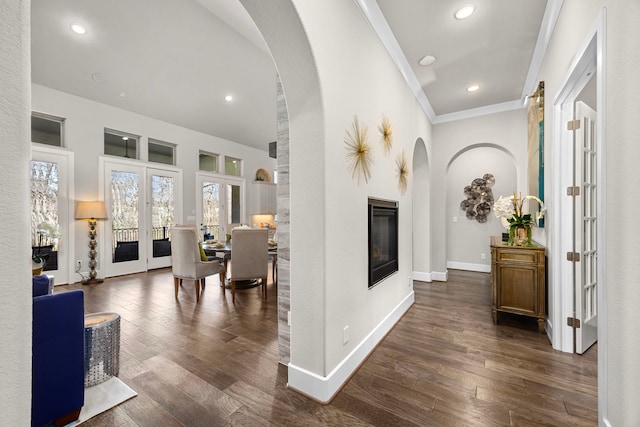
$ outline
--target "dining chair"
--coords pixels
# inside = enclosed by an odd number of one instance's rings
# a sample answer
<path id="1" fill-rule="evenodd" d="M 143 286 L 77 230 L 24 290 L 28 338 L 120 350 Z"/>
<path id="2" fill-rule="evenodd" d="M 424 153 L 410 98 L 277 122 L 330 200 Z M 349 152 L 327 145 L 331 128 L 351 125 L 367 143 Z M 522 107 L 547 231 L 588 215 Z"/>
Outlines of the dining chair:
<path id="1" fill-rule="evenodd" d="M 261 280 L 263 298 L 266 298 L 268 270 L 268 229 L 237 228 L 232 230 L 231 271 L 231 283 L 232 299 L 235 303 L 236 282 L 240 280 L 248 280 L 257 279 Z"/>
<path id="2" fill-rule="evenodd" d="M 175 293 L 175 297 L 178 298 L 178 289 L 184 279 L 193 280 L 195 285 L 196 301 L 199 301 L 200 293 L 200 286 L 205 287 L 205 277 L 216 274 L 220 274 L 221 283 L 225 283 L 225 269 L 219 260 L 203 260 L 199 244 L 197 231 L 194 226 L 176 226 L 171 228 L 171 244 L 172 270 L 174 278 Z"/>

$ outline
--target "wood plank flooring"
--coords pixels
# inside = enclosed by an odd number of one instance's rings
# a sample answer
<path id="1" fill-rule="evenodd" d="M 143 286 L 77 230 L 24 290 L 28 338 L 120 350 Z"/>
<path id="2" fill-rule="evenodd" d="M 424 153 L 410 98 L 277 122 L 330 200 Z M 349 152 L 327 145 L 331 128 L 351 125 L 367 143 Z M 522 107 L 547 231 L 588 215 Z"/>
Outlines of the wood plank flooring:
<path id="1" fill-rule="evenodd" d="M 178 301 L 174 299 L 172 274 L 168 268 L 147 273 L 108 279 L 101 285 L 83 286 L 79 284 L 56 287 L 56 292 L 79 288 L 85 290 L 85 312 L 112 311 L 121 314 L 121 379 L 138 392 L 138 396 L 87 422 L 86 426 L 467 426 L 597 426 L 597 351 L 595 347 L 582 356 L 557 352 L 552 349 L 546 335 L 536 332 L 536 321 L 504 316 L 500 325 L 494 325 L 491 319 L 489 274 L 451 270 L 447 283 L 415 283 L 416 302 L 329 405 L 321 405 L 286 388 L 287 369 L 277 361 L 277 291 L 269 284 L 267 301 L 262 301 L 259 288 L 238 291 L 234 307 L 229 291 L 223 299 L 217 278 L 209 278 L 197 305 L 192 285 L 185 284 L 180 290 Z"/>

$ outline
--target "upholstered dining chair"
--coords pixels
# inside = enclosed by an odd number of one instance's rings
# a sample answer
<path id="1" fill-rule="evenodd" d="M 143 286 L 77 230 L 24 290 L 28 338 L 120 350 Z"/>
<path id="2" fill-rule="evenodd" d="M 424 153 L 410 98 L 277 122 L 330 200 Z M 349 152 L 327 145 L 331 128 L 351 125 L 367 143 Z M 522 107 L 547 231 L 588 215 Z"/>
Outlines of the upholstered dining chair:
<path id="1" fill-rule="evenodd" d="M 220 274 L 220 281 L 224 284 L 226 275 L 224 266 L 217 260 L 208 261 L 206 257 L 202 257 L 202 252 L 199 245 L 197 231 L 194 226 L 176 226 L 171 228 L 171 244 L 172 270 L 174 278 L 175 293 L 175 297 L 178 298 L 178 289 L 184 279 L 193 280 L 195 285 L 196 301 L 199 301 L 200 293 L 200 286 L 204 287 L 206 277 L 216 274 Z"/>
<path id="2" fill-rule="evenodd" d="M 234 228 L 232 232 L 231 271 L 231 283 L 232 299 L 235 303 L 236 281 L 243 280 L 259 279 L 261 282 L 263 297 L 266 298 L 268 270 L 268 229 Z"/>

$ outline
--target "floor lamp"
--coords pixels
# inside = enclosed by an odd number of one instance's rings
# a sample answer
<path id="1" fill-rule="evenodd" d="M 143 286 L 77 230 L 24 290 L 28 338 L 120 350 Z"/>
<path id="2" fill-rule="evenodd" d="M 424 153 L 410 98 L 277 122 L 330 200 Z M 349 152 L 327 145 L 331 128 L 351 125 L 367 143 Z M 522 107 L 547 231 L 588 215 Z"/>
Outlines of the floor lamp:
<path id="1" fill-rule="evenodd" d="M 97 265 L 96 257 L 97 253 L 96 248 L 97 243 L 95 239 L 96 235 L 96 220 L 101 219 L 108 219 L 106 208 L 104 202 L 98 201 L 84 202 L 82 201 L 77 203 L 75 217 L 77 219 L 88 219 L 89 225 L 89 265 L 90 269 L 88 278 L 82 280 L 82 284 L 87 285 L 89 284 L 102 283 L 104 279 L 98 279 L 95 268 Z"/>

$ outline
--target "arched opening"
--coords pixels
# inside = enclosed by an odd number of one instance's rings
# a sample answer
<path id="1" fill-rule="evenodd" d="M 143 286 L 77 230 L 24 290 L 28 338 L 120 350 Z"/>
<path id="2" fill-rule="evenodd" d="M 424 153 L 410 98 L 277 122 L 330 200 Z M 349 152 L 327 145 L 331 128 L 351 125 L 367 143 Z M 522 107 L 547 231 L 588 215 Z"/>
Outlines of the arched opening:
<path id="1" fill-rule="evenodd" d="M 508 196 L 518 189 L 518 172 L 514 155 L 501 146 L 488 143 L 481 143 L 468 146 L 455 154 L 448 163 L 446 171 L 446 206 L 445 210 L 446 254 L 447 268 L 486 272 L 490 272 L 489 236 L 501 234 L 504 229 L 498 218 L 494 216 L 491 210 L 494 200 L 501 196 Z M 468 190 L 475 185 L 477 179 L 483 180 L 489 177 L 495 182 L 487 184 L 486 189 L 480 191 Z M 484 210 L 480 214 L 472 205 Z M 462 209 L 463 204 L 466 208 Z"/>
<path id="2" fill-rule="evenodd" d="M 418 138 L 414 146 L 413 159 L 413 212 L 412 227 L 413 231 L 412 235 L 413 241 L 413 279 L 423 281 L 432 281 L 431 273 L 431 237 L 430 196 L 430 175 L 429 160 L 426 145 L 422 138 Z"/>

